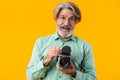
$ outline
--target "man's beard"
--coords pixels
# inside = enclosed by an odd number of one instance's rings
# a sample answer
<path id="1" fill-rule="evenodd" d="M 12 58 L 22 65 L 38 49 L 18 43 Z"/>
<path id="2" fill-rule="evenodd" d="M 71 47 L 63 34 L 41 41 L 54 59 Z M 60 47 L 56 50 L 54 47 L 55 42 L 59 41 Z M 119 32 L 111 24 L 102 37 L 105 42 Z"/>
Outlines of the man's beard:
<path id="1" fill-rule="evenodd" d="M 64 38 L 69 38 L 73 33 L 74 28 L 70 26 L 58 25 L 57 26 L 57 31 L 60 36 Z M 62 31 L 63 28 L 64 30 L 64 28 L 70 31 L 66 32 Z"/>

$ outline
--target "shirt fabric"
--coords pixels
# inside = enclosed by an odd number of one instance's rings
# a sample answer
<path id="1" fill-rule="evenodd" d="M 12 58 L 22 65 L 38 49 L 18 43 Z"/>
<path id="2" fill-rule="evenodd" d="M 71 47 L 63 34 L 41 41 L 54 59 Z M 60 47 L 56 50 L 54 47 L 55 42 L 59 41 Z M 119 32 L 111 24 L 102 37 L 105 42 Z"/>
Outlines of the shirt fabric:
<path id="1" fill-rule="evenodd" d="M 27 79 L 30 80 L 36 80 L 40 78 L 42 80 L 96 80 L 96 70 L 95 68 L 93 55 L 92 50 L 89 44 L 90 43 L 88 43 L 73 35 L 68 39 L 64 41 L 62 41 L 60 37 L 59 37 L 57 33 L 54 34 L 37 39 L 36 43 L 35 44 L 33 49 L 32 56 L 29 63 L 26 71 Z M 54 57 L 52 61 L 48 66 L 49 67 L 45 67 L 43 64 L 43 60 L 44 58 L 47 54 L 48 49 L 54 46 L 58 46 L 62 48 L 62 47 L 66 46 L 70 46 L 71 48 L 71 60 L 75 66 L 76 70 L 76 76 L 75 78 L 73 77 L 69 74 L 64 74 L 57 69 L 56 66 L 56 57 Z"/>

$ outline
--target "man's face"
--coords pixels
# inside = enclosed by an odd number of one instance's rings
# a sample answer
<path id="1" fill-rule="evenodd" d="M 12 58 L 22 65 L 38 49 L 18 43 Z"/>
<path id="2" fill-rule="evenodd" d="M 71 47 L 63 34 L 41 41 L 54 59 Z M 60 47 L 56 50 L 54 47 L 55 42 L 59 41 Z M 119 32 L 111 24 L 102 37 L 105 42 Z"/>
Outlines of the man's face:
<path id="1" fill-rule="evenodd" d="M 56 19 L 57 27 L 57 31 L 60 36 L 64 38 L 66 38 L 70 37 L 73 33 L 74 27 L 76 23 L 75 22 L 75 16 L 72 10 L 68 9 L 64 8 L 66 9 L 62 9 L 58 16 L 57 21 Z"/>

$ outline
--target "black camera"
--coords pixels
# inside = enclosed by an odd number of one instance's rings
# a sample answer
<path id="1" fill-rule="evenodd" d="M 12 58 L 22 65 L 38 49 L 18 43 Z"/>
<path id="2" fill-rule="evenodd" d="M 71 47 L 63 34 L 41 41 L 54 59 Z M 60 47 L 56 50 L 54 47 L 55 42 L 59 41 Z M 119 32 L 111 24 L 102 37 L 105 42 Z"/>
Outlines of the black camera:
<path id="1" fill-rule="evenodd" d="M 68 46 L 64 46 L 62 49 L 62 54 L 57 57 L 57 60 L 60 67 L 69 68 L 70 68 L 71 54 L 70 56 L 71 48 Z"/>

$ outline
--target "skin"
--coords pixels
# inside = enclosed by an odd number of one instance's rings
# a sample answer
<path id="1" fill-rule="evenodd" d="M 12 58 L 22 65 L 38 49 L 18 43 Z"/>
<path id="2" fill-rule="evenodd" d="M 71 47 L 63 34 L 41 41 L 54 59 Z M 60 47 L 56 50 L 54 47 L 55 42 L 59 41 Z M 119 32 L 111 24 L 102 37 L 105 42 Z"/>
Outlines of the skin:
<path id="1" fill-rule="evenodd" d="M 60 37 L 63 41 L 68 39 L 73 33 L 76 22 L 75 21 L 75 16 L 72 10 L 68 9 L 64 8 L 66 9 L 62 9 L 58 16 L 57 20 L 56 18 L 57 31 Z M 47 55 L 45 57 L 43 62 L 45 66 L 48 66 L 50 62 L 51 62 L 54 57 L 56 57 L 62 53 L 60 52 L 62 52 L 60 47 L 56 46 L 49 48 L 48 51 Z M 58 63 L 56 63 L 56 66 L 62 73 L 69 74 L 75 77 L 76 75 L 76 70 L 74 65 L 71 60 L 71 64 L 69 69 L 68 69 L 61 67 L 58 66 Z"/>
<path id="2" fill-rule="evenodd" d="M 56 21 L 57 27 L 57 31 L 60 36 L 62 40 L 65 40 L 69 38 L 73 33 L 74 28 L 76 23 L 75 22 L 75 17 L 73 11 L 70 10 L 65 8 L 66 9 L 62 9 Z"/>

